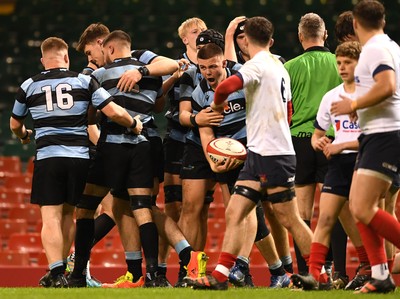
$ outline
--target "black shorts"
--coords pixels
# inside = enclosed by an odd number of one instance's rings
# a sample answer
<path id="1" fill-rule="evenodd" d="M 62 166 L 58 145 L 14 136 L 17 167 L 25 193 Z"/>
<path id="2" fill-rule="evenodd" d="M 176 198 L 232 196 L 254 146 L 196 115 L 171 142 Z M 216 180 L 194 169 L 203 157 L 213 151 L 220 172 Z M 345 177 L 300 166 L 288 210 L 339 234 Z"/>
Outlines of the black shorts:
<path id="1" fill-rule="evenodd" d="M 238 181 L 243 180 L 259 181 L 261 185 L 261 188 L 265 188 L 281 186 L 290 188 L 294 186 L 294 181 L 296 162 L 296 157 L 293 155 L 271 156 L 263 156 L 249 151 L 243 168 L 239 174 Z"/>
<path id="2" fill-rule="evenodd" d="M 321 151 L 316 151 L 312 148 L 311 143 L 311 138 L 303 137 L 296 137 L 292 136 L 293 145 L 296 153 L 296 170 L 295 183 L 300 185 L 318 183 L 324 183 L 324 178 L 328 168 L 328 161 L 325 156 Z"/>
<path id="3" fill-rule="evenodd" d="M 161 184 L 164 180 L 164 152 L 163 148 L 162 139 L 159 137 L 145 137 L 150 141 L 151 149 L 151 155 L 152 163 L 153 177 L 158 179 Z"/>
<path id="4" fill-rule="evenodd" d="M 88 172 L 90 161 L 89 159 L 58 157 L 56 158 L 49 158 L 35 161 L 32 184 L 31 201 L 32 204 L 37 204 L 41 206 L 50 205 L 59 205 L 65 203 L 75 206 L 79 201 L 84 189 Z"/>
<path id="5" fill-rule="evenodd" d="M 164 150 L 164 171 L 167 173 L 174 174 L 178 174 L 178 176 L 181 172 L 182 165 L 183 159 L 184 147 L 185 143 L 178 141 L 168 137 L 167 136 L 164 140 L 163 144 Z"/>
<path id="6" fill-rule="evenodd" d="M 185 142 L 183 160 L 182 166 L 181 175 L 180 174 L 181 179 L 215 179 L 215 173 L 212 171 L 203 151 L 203 148 L 199 145 L 190 141 Z"/>
<path id="7" fill-rule="evenodd" d="M 389 177 L 393 180 L 394 185 L 399 184 L 400 162 L 400 157 L 399 153 L 400 147 L 400 131 L 396 131 L 390 132 L 372 134 L 366 135 L 362 133 L 359 137 L 359 153 L 355 167 L 355 169 L 366 169 L 379 172 Z"/>
<path id="8" fill-rule="evenodd" d="M 111 188 L 117 190 L 125 190 L 128 188 L 153 188 L 153 172 L 150 141 L 136 144 L 128 144 L 98 143 L 94 163 L 91 165 L 88 178 L 88 183 L 94 184 Z"/>
<path id="9" fill-rule="evenodd" d="M 322 188 L 321 192 L 329 193 L 345 197 L 349 197 L 350 188 L 354 171 L 354 167 L 357 155 L 357 153 L 351 153 L 347 154 L 341 154 L 333 156 L 329 161 L 329 165 L 327 175 L 326 173 L 324 184 Z"/>

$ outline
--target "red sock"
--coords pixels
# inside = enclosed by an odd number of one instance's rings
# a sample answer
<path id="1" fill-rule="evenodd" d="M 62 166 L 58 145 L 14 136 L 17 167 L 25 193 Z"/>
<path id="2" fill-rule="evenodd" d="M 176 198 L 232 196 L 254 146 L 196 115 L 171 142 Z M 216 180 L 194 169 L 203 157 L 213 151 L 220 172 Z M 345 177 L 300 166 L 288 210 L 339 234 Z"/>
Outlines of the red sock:
<path id="1" fill-rule="evenodd" d="M 371 266 L 382 264 L 386 263 L 386 256 L 384 248 L 384 241 L 382 237 L 376 233 L 368 226 L 358 221 L 357 225 L 359 232 L 370 262 Z"/>
<path id="2" fill-rule="evenodd" d="M 328 253 L 329 249 L 328 247 L 320 243 L 314 242 L 311 245 L 311 250 L 309 258 L 309 273 L 318 281 L 320 276 L 321 270 L 325 262 L 327 253 Z"/>
<path id="3" fill-rule="evenodd" d="M 400 224 L 392 215 L 387 212 L 382 210 L 383 209 L 378 209 L 377 213 L 374 216 L 368 225 L 372 229 L 379 235 L 393 244 L 398 248 L 400 248 Z"/>
<path id="4" fill-rule="evenodd" d="M 226 252 L 221 252 L 218 261 L 216 269 L 213 271 L 211 275 L 215 277 L 219 282 L 223 282 L 227 280 L 229 273 L 229 268 L 230 270 L 233 266 L 237 258 L 237 256 L 231 254 Z M 222 266 L 228 269 L 228 273 L 223 273 L 217 270 L 218 266 Z"/>
<path id="5" fill-rule="evenodd" d="M 361 263 L 369 264 L 369 261 L 367 253 L 364 246 L 362 245 L 363 246 L 355 247 L 359 260 L 360 264 Z"/>

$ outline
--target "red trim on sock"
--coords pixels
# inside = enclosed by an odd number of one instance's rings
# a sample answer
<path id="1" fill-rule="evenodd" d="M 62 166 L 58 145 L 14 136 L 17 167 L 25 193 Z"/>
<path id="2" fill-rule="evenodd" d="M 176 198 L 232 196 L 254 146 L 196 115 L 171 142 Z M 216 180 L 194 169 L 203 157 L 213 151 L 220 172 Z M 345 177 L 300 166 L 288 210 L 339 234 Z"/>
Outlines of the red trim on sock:
<path id="1" fill-rule="evenodd" d="M 309 260 L 309 273 L 318 281 L 319 279 L 322 267 L 325 263 L 327 253 L 328 255 L 329 248 L 321 243 L 313 242 L 311 245 L 310 255 Z"/>
<path id="2" fill-rule="evenodd" d="M 221 265 L 229 269 L 231 269 L 235 263 L 237 256 L 229 253 L 227 252 L 221 252 L 218 261 L 217 265 Z M 219 282 L 223 282 L 227 280 L 227 276 L 224 274 L 216 270 L 215 269 L 212 273 L 212 277 L 213 275 Z"/>
<path id="3" fill-rule="evenodd" d="M 358 221 L 357 225 L 359 232 L 370 262 L 371 266 L 382 264 L 386 263 L 386 256 L 384 248 L 384 239 L 374 231 L 371 227 L 364 224 Z"/>

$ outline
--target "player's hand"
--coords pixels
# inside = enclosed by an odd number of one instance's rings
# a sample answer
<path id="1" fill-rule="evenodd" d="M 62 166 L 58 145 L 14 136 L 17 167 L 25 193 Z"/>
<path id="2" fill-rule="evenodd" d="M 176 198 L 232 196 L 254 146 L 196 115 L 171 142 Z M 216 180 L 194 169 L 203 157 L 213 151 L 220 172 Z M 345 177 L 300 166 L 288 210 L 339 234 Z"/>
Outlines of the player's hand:
<path id="1" fill-rule="evenodd" d="M 218 173 L 222 173 L 227 172 L 236 168 L 241 164 L 241 163 L 242 162 L 235 158 L 227 157 L 224 161 L 220 161 L 216 163 L 213 162 L 211 166 L 212 171 Z"/>
<path id="2" fill-rule="evenodd" d="M 196 116 L 196 122 L 198 126 L 218 126 L 222 121 L 224 117 L 223 115 L 219 113 L 214 111 L 209 107 L 206 108 L 201 110 Z"/>
<path id="3" fill-rule="evenodd" d="M 143 124 L 141 120 L 140 119 L 140 115 L 136 115 L 134 118 L 136 121 L 136 127 L 131 129 L 134 134 L 139 135 L 140 135 L 143 129 Z"/>
<path id="4" fill-rule="evenodd" d="M 331 159 L 332 155 L 336 155 L 342 152 L 343 149 L 342 148 L 339 144 L 328 144 L 323 150 L 323 152 L 327 159 Z"/>
<path id="5" fill-rule="evenodd" d="M 28 134 L 28 135 L 25 139 L 21 139 L 20 137 L 20 140 L 21 144 L 29 144 L 31 141 L 30 136 L 32 135 L 33 131 L 29 129 L 26 129 L 26 131 Z"/>
<path id="6" fill-rule="evenodd" d="M 125 72 L 121 77 L 118 82 L 117 87 L 120 91 L 125 92 L 129 92 L 135 90 L 134 88 L 137 83 L 138 82 L 142 79 L 142 75 L 137 69 L 133 69 Z"/>
<path id="7" fill-rule="evenodd" d="M 226 33 L 224 34 L 228 35 L 231 34 L 233 36 L 239 23 L 246 20 L 246 17 L 244 16 L 239 16 L 235 18 L 229 23 L 229 24 L 226 30 Z"/>
<path id="8" fill-rule="evenodd" d="M 227 106 L 227 101 L 222 102 L 224 103 L 218 105 L 213 102 L 212 102 L 210 106 L 213 111 L 217 112 L 222 114 L 224 110 L 225 106 Z"/>
<path id="9" fill-rule="evenodd" d="M 349 114 L 353 113 L 351 105 L 352 101 L 350 98 L 340 95 L 341 101 L 332 102 L 330 111 L 332 115 L 336 116 L 340 115 Z"/>
<path id="10" fill-rule="evenodd" d="M 313 141 L 312 147 L 313 145 L 314 150 L 319 151 L 323 151 L 326 146 L 331 143 L 331 139 L 325 136 L 322 137 L 318 139 L 314 142 Z"/>

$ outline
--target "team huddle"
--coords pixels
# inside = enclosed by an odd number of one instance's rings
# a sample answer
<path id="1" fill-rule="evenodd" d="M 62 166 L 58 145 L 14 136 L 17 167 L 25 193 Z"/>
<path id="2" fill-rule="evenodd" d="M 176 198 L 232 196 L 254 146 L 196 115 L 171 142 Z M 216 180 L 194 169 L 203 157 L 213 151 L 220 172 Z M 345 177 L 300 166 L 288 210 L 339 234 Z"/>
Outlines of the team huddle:
<path id="1" fill-rule="evenodd" d="M 400 248 L 400 225 L 395 217 L 394 209 L 400 185 L 398 149 L 400 145 L 400 47 L 384 33 L 385 8 L 378 0 L 360 0 L 351 11 L 342 13 L 336 22 L 335 33 L 339 44 L 334 55 L 325 45 L 327 33 L 323 19 L 315 13 L 308 13 L 300 18 L 298 34 L 304 53 L 288 61 L 270 51 L 273 44 L 274 25 L 265 17 L 238 17 L 231 21 L 223 35 L 195 17 L 185 20 L 177 31 L 187 50 L 176 60 L 160 56 L 148 50 L 133 50 L 130 36 L 122 30 L 110 31 L 105 25 L 98 23 L 89 25 L 81 35 L 76 49 L 87 56 L 88 64 L 80 74 L 69 69 L 68 45 L 59 37 L 48 37 L 41 45 L 43 72 L 28 79 L 19 88 L 10 120 L 11 129 L 24 145 L 33 139 L 33 130 L 25 127 L 24 120 L 29 112 L 33 119 L 36 150 L 30 203 L 39 205 L 43 222 L 41 236 L 50 271 L 40 279 L 39 286 L 60 288 L 75 287 L 131 288 L 144 287 L 191 287 L 197 289 L 227 290 L 230 284 L 236 287 L 254 287 L 249 258 L 254 243 L 267 263 L 271 279 L 269 288 L 291 287 L 306 290 L 346 289 L 361 293 L 388 293 L 397 288 L 390 273 L 399 271 L 394 264 L 396 248 Z M 112 283 L 102 283 L 90 274 L 90 251 L 116 224 L 125 253 L 127 272 Z M 210 274 L 206 274 L 207 258 L 206 252 L 208 212 L 217 182 L 221 189 L 225 208 L 226 228 L 217 265 Z M 207 154 L 213 141 L 230 137 L 247 148 L 246 161 L 230 157 L 218 159 Z M 359 260 L 356 275 L 350 280 L 346 272 L 346 247 L 348 236 L 355 246 Z M 167 280 L 167 261 L 171 246 L 179 256 L 178 280 L 172 284 Z M 167 128 L 165 138 L 161 138 L 154 116 L 166 107 Z M 316 188 L 320 188 L 319 218 L 314 232 L 310 229 Z M 297 270 L 294 274 L 288 232 L 295 242 Z M 164 210 L 158 209 L 156 202 L 161 182 L 165 193 Z M 145 256 L 145 275 L 141 272 Z"/>

